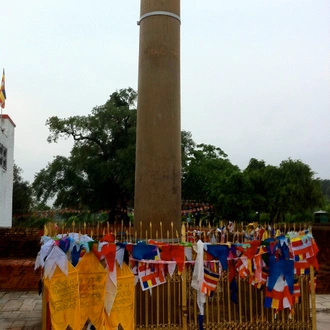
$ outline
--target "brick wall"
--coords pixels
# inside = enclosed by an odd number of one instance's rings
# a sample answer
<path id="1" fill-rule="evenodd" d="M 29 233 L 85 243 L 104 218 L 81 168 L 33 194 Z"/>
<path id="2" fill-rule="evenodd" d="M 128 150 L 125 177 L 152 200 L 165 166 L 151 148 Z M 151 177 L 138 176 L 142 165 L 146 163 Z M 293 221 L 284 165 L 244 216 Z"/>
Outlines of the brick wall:
<path id="1" fill-rule="evenodd" d="M 317 257 L 320 267 L 317 277 L 316 293 L 325 294 L 330 294 L 330 260 L 329 262 L 330 254 L 330 224 L 314 224 L 312 228 L 312 232 L 318 246 L 319 250 Z"/>
<path id="2" fill-rule="evenodd" d="M 25 291 L 38 290 L 39 281 L 41 278 L 41 269 L 34 271 L 35 259 L 29 258 L 31 259 L 0 259 L 0 290 L 17 291 Z"/>
<path id="3" fill-rule="evenodd" d="M 41 270 L 34 271 L 35 259 L 40 249 L 40 237 L 42 233 L 37 229 L 28 229 L 16 228 L 8 229 L 0 228 L 0 290 L 8 290 L 12 291 L 17 290 L 38 290 L 38 285 L 41 275 Z"/>
<path id="4" fill-rule="evenodd" d="M 26 258 L 35 258 L 40 249 L 40 238 L 41 234 L 39 230 L 37 229 L 12 228 L 10 229 L 0 228 L 0 258 L 15 258 L 19 259 Z"/>

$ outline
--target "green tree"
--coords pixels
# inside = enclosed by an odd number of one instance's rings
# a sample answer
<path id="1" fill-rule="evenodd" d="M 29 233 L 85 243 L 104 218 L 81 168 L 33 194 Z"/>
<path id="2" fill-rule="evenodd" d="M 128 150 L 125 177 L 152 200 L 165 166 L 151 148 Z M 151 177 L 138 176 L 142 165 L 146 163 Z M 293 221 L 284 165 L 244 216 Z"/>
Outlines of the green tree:
<path id="1" fill-rule="evenodd" d="M 303 214 L 307 212 L 311 213 L 316 207 L 320 207 L 323 203 L 323 197 L 321 192 L 319 180 L 314 178 L 314 173 L 308 165 L 298 160 L 287 159 L 289 160 L 282 161 L 278 167 L 268 165 L 264 171 L 267 202 L 267 207 L 266 211 L 270 214 L 270 221 L 286 221 L 285 216 L 288 214 Z"/>
<path id="2" fill-rule="evenodd" d="M 247 216 L 250 212 L 249 187 L 249 183 L 242 174 L 239 168 L 230 162 L 226 153 L 220 148 L 212 145 L 202 144 L 197 145 L 192 141 L 191 134 L 185 133 L 185 138 L 182 144 L 189 143 L 181 147 L 187 152 L 183 154 L 183 173 L 182 184 L 183 198 L 212 203 L 219 217 L 231 220 L 241 220 Z"/>
<path id="3" fill-rule="evenodd" d="M 330 202 L 330 180 L 326 179 L 322 180 L 320 180 L 321 189 L 322 193 L 323 194 L 325 198 L 328 203 Z"/>
<path id="4" fill-rule="evenodd" d="M 29 213 L 33 205 L 32 188 L 29 182 L 24 180 L 22 176 L 22 169 L 15 164 L 14 163 L 13 174 L 13 205 L 12 210 L 13 214 L 18 215 Z"/>
<path id="5" fill-rule="evenodd" d="M 47 167 L 36 174 L 33 186 L 38 201 L 45 202 L 51 198 L 55 198 L 54 207 L 88 209 L 94 211 L 105 209 L 113 209 L 117 207 L 126 207 L 127 201 L 133 200 L 135 159 L 136 111 L 134 104 L 137 94 L 131 87 L 114 92 L 105 104 L 94 108 L 89 116 L 75 116 L 64 119 L 53 117 L 49 118 L 46 123 L 51 131 L 47 141 L 56 143 L 60 138 L 73 138 L 74 143 L 69 157 L 57 156 Z"/>
<path id="6" fill-rule="evenodd" d="M 265 161 L 262 160 L 260 161 L 252 157 L 246 169 L 243 172 L 244 175 L 249 182 L 250 186 L 250 192 L 251 208 L 255 214 L 257 214 L 256 220 L 259 221 L 258 216 L 259 218 L 260 213 L 267 211 L 267 207 L 268 193 L 266 186 L 267 176 L 265 175 L 266 167 Z"/>

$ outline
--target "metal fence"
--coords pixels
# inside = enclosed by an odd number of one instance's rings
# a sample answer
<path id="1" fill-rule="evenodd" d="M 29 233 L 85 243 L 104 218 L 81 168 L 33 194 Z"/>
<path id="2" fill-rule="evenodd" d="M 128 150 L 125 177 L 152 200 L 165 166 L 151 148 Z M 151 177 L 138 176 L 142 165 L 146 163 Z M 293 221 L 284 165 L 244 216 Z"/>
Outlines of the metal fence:
<path id="1" fill-rule="evenodd" d="M 238 304 L 230 300 L 230 286 L 228 273 L 224 272 L 221 277 L 214 295 L 206 300 L 203 330 L 228 329 L 300 329 L 317 329 L 313 325 L 316 315 L 312 308 L 311 299 L 310 280 L 309 276 L 301 276 L 297 279 L 300 285 L 300 300 L 294 306 L 292 312 L 285 310 L 275 313 L 274 309 L 264 308 L 264 291 L 250 285 L 248 279 L 243 280 L 239 277 L 235 277 L 238 284 Z M 190 267 L 180 276 L 176 273 L 171 277 L 167 275 L 167 284 L 153 288 L 152 294 L 148 291 L 142 291 L 140 287 L 136 285 L 136 307 L 135 311 L 136 329 L 188 329 L 199 330 L 198 320 L 197 293 L 190 285 L 192 277 L 192 268 Z"/>
<path id="2" fill-rule="evenodd" d="M 295 276 L 295 282 L 299 285 L 300 295 L 290 312 L 287 308 L 276 313 L 274 309 L 264 307 L 265 290 L 252 286 L 249 282 L 249 277 L 242 279 L 237 273 L 235 277 L 238 286 L 237 297 L 237 303 L 233 302 L 231 298 L 229 275 L 228 271 L 223 271 L 214 293 L 212 297 L 206 297 L 203 325 L 203 330 L 230 329 L 270 329 L 274 330 L 299 329 L 309 329 L 316 330 L 316 313 L 314 269 L 311 265 L 309 275 L 303 275 Z M 187 263 L 183 273 L 179 275 L 176 270 L 172 276 L 167 274 L 166 283 L 146 291 L 142 291 L 139 285 L 135 285 L 135 330 L 168 329 L 199 330 L 199 313 L 197 299 L 197 292 L 191 285 L 192 280 L 193 266 Z M 70 228 L 48 224 L 45 228 L 45 233 L 51 236 L 57 233 L 76 232 L 83 234 L 88 234 L 95 239 L 99 239 L 108 233 L 113 233 L 115 239 L 119 241 L 128 241 L 134 243 L 138 240 L 137 233 L 133 233 L 130 226 L 124 227 L 123 223 L 111 228 L 108 224 L 103 226 L 99 224 L 91 228 L 86 225 L 78 227 L 73 223 Z M 188 241 L 192 238 L 208 240 L 211 232 L 216 242 L 228 242 L 232 239 L 238 242 L 244 242 L 245 236 L 244 225 L 240 224 L 235 231 L 230 233 L 227 229 L 226 235 L 214 228 L 206 227 L 190 228 L 183 224 L 181 235 L 181 241 Z M 272 234 L 285 233 L 292 230 L 302 230 L 308 227 L 303 224 L 293 224 L 289 225 L 272 226 Z M 43 329 L 48 329 L 49 321 L 45 315 Z"/>

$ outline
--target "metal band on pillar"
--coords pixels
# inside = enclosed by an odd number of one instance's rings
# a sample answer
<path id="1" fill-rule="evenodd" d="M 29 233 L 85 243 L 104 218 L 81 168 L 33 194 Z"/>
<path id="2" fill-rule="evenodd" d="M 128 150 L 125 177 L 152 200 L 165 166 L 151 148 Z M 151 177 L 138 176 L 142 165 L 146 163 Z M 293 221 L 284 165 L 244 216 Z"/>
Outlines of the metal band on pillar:
<path id="1" fill-rule="evenodd" d="M 154 11 L 145 14 L 141 16 L 139 22 L 138 20 L 137 25 L 140 25 L 141 21 L 146 18 L 152 16 L 167 16 L 172 17 L 178 20 L 180 23 L 181 25 L 181 20 L 179 16 L 173 13 L 165 11 Z"/>

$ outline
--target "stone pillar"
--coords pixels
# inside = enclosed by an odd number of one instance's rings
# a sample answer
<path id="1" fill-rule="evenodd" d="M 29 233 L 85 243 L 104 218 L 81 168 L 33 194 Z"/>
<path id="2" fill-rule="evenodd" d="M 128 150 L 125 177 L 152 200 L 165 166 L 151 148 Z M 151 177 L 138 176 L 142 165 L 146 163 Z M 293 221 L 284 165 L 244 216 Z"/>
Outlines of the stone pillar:
<path id="1" fill-rule="evenodd" d="M 147 238 L 154 238 L 158 229 L 158 238 L 161 238 L 160 227 L 162 221 L 162 227 L 163 239 L 167 238 L 167 230 L 172 235 L 176 236 L 176 230 L 180 233 L 181 215 L 181 133 L 180 110 L 180 0 L 141 0 L 139 62 L 137 121 L 135 191 L 134 216 L 134 228 L 138 233 L 138 237 L 146 239 L 146 229 L 148 233 Z M 152 225 L 152 234 L 150 234 L 150 221 Z M 173 230 L 170 223 L 173 222 Z"/>

